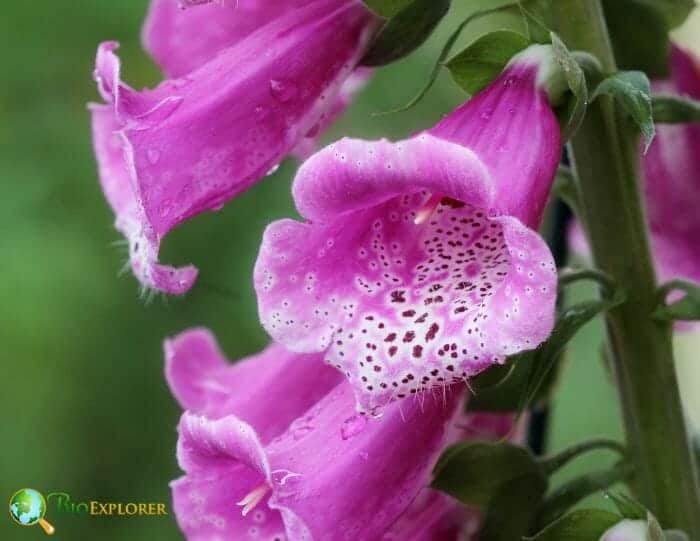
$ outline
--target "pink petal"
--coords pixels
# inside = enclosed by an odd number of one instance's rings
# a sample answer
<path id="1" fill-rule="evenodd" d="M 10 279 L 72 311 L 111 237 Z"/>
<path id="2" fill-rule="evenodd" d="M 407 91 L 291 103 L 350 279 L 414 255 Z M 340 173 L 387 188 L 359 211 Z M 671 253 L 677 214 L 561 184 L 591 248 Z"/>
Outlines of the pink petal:
<path id="1" fill-rule="evenodd" d="M 700 126 L 696 123 L 674 125 L 661 124 L 657 126 L 657 135 L 642 162 L 645 194 L 653 248 L 658 271 L 662 280 L 678 278 L 700 281 L 700 245 L 697 241 L 700 231 L 700 216 L 697 211 L 700 201 Z M 670 81 L 654 83 L 655 90 L 662 92 L 688 96 L 700 100 L 700 68 L 696 60 L 690 54 L 676 47 L 672 55 L 672 72 Z"/>
<path id="2" fill-rule="evenodd" d="M 244 539 L 252 535 L 270 536 L 261 538 L 284 540 L 284 526 L 279 513 L 268 509 L 264 503 L 245 517 L 236 503 L 261 484 L 266 482 L 267 462 L 264 449 L 253 428 L 232 416 L 214 421 L 185 412 L 179 425 L 178 458 L 180 465 L 188 475 L 172 483 L 174 507 L 179 526 L 186 535 L 188 540 L 209 541 L 216 539 Z"/>
<path id="3" fill-rule="evenodd" d="M 525 58 L 508 67 L 494 82 L 443 120 L 430 130 L 433 135 L 462 145 L 472 150 L 487 167 L 494 182 L 496 208 L 501 213 L 515 216 L 528 226 L 535 229 L 539 227 L 560 158 L 562 145 L 559 125 L 550 105 L 544 89 L 538 86 L 538 64 Z"/>
<path id="4" fill-rule="evenodd" d="M 143 30 L 143 39 L 144 47 L 153 57 L 169 77 L 180 77 L 192 71 L 208 61 L 222 50 L 237 43 L 260 27 L 287 13 L 318 0 L 240 0 L 228 1 L 214 0 L 179 2 L 175 0 L 152 0 Z"/>
<path id="5" fill-rule="evenodd" d="M 255 427 L 262 441 L 267 442 L 285 430 L 293 420 L 310 407 L 343 379 L 336 370 L 322 363 L 322 355 L 303 355 L 291 353 L 279 345 L 272 345 L 261 352 L 232 364 L 227 361 L 211 333 L 205 329 L 191 329 L 165 342 L 166 378 L 173 393 L 183 408 L 195 413 L 205 415 L 210 419 L 218 419 L 232 414 Z M 269 397 L 284 397 L 284 408 L 280 408 L 278 403 Z"/>
<path id="6" fill-rule="evenodd" d="M 380 421 L 355 415 L 353 392 L 346 383 L 342 383 L 292 424 L 287 431 L 265 448 L 250 426 L 232 416 L 213 421 L 187 413 L 183 415 L 179 430 L 178 461 L 187 474 L 189 486 L 201 486 L 200 480 L 208 479 L 211 487 L 202 506 L 207 513 L 216 506 L 217 496 L 224 493 L 236 498 L 255 489 L 262 483 L 267 483 L 272 493 L 266 508 L 262 502 L 259 507 L 266 515 L 277 510 L 282 517 L 289 540 L 323 539 L 334 532 L 344 532 L 356 539 L 374 539 L 387 531 L 411 503 L 421 488 L 429 483 L 431 469 L 452 430 L 453 417 L 461 412 L 463 392 L 452 389 L 443 396 L 394 405 Z M 180 522 L 185 525 L 191 522 L 191 512 L 183 508 Z"/>
<path id="7" fill-rule="evenodd" d="M 368 45 L 377 21 L 360 1 L 352 0 L 318 0 L 311 5 L 294 10 L 262 27 L 183 78 L 164 82 L 153 90 L 136 91 L 119 81 L 119 60 L 113 53 L 117 43 L 106 42 L 98 49 L 95 76 L 102 97 L 113 106 L 112 120 L 106 108 L 93 106 L 93 130 L 103 186 L 118 184 L 125 206 L 131 209 L 128 217 L 117 216 L 117 223 L 129 222 L 127 237 L 133 250 L 139 239 L 148 239 L 148 257 L 142 257 L 136 274 L 145 286 L 182 294 L 192 285 L 195 271 L 190 267 L 174 280 L 169 278 L 170 268 L 161 269 L 156 263 L 159 244 L 163 236 L 180 223 L 206 210 L 214 210 L 261 178 L 301 141 L 321 119 Z"/>
<path id="8" fill-rule="evenodd" d="M 360 409 L 374 412 L 395 398 L 464 380 L 516 352 L 534 348 L 547 337 L 553 325 L 556 274 L 551 254 L 541 238 L 514 218 L 490 213 L 491 181 L 478 161 L 468 149 L 424 135 L 402 143 L 341 141 L 316 155 L 303 166 L 293 188 L 299 211 L 313 222 L 309 225 L 287 220 L 270 225 L 265 234 L 254 274 L 261 320 L 272 337 L 296 351 L 325 351 L 325 359 L 345 373 L 353 385 Z M 433 192 L 446 195 L 426 223 L 417 226 L 413 220 Z"/>

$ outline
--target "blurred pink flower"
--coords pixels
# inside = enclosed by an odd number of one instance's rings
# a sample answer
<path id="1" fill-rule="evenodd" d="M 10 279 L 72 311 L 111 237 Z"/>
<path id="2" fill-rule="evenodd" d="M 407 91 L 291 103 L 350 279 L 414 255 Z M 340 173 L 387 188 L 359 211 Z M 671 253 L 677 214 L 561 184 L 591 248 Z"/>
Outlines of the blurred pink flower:
<path id="1" fill-rule="evenodd" d="M 697 210 L 700 205 L 700 123 L 676 124 L 657 124 L 657 135 L 642 162 L 645 198 L 654 254 L 658 272 L 662 280 L 682 278 L 700 282 L 700 215 Z M 675 46 L 672 51 L 670 80 L 653 82 L 654 92 L 685 96 L 700 100 L 700 66 L 692 55 Z"/>
<path id="2" fill-rule="evenodd" d="M 657 124 L 655 137 L 647 153 L 641 158 L 643 189 L 652 249 L 657 273 L 660 280 L 684 279 L 700 283 L 700 215 L 697 210 L 700 204 L 700 124 L 696 123 L 681 124 Z M 652 82 L 652 88 L 656 93 L 684 96 L 700 100 L 700 66 L 694 56 L 675 45 L 672 50 L 670 79 Z M 569 237 L 572 248 L 581 255 L 590 259 L 591 255 L 580 222 L 574 222 L 571 227 Z M 694 324 L 680 321 L 675 328 L 683 331 L 692 328 Z"/>
<path id="3" fill-rule="evenodd" d="M 518 56 L 492 84 L 427 132 L 398 143 L 344 139 L 318 152 L 301 166 L 292 188 L 297 207 L 307 223 L 283 219 L 267 227 L 254 273 L 262 324 L 275 340 L 298 352 L 323 352 L 325 360 L 343 371 L 353 386 L 360 411 L 376 412 L 394 399 L 463 381 L 516 352 L 534 348 L 548 336 L 553 326 L 557 271 L 547 246 L 534 229 L 538 228 L 558 163 L 561 146 L 559 127 L 540 82 L 543 50 L 535 47 Z"/>
<path id="4" fill-rule="evenodd" d="M 175 294 L 187 292 L 198 274 L 193 266 L 177 269 L 157 264 L 160 241 L 175 226 L 204 211 L 216 209 L 267 174 L 295 147 L 309 148 L 307 138 L 328 124 L 328 119 L 338 114 L 339 104 L 349 102 L 348 91 L 341 90 L 367 48 L 379 20 L 358 0 L 323 0 L 268 2 L 241 1 L 237 12 L 235 2 L 192 7 L 180 12 L 173 0 L 153 3 L 145 33 L 145 43 L 168 73 L 177 75 L 151 90 L 135 91 L 120 80 L 120 63 L 114 52 L 118 44 L 106 41 L 98 49 L 95 78 L 106 105 L 91 105 L 94 143 L 103 190 L 116 215 L 116 226 L 129 240 L 131 267 L 143 286 Z"/>
<path id="5" fill-rule="evenodd" d="M 170 387 L 185 411 L 179 426 L 178 459 L 186 475 L 172 483 L 175 510 L 179 525 L 189 540 L 236 539 L 336 539 L 340 533 L 358 541 L 373 540 L 455 541 L 465 528 L 474 533 L 480 517 L 448 496 L 428 489 L 430 472 L 442 447 L 463 437 L 504 438 L 512 429 L 512 416 L 463 415 L 463 391 L 452 387 L 439 396 L 429 395 L 389 407 L 381 420 L 355 414 L 352 390 L 337 371 L 323 364 L 320 355 L 295 355 L 274 344 L 260 354 L 231 365 L 226 362 L 211 335 L 203 329 L 187 331 L 166 342 L 166 374 Z"/>

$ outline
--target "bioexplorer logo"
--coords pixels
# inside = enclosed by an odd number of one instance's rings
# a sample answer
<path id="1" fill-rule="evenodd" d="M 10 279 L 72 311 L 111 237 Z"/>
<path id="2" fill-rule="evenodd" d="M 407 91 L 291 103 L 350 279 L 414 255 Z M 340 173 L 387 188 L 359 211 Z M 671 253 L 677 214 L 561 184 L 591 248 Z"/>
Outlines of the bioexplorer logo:
<path id="1" fill-rule="evenodd" d="M 123 517 L 168 515 L 165 503 L 157 502 L 108 502 L 95 500 L 83 501 L 73 501 L 67 492 L 50 492 L 46 498 L 37 490 L 29 488 L 25 488 L 14 493 L 9 502 L 9 509 L 11 517 L 18 525 L 27 526 L 40 525 L 48 535 L 52 535 L 56 530 L 44 517 L 49 507 L 58 514 Z"/>
<path id="2" fill-rule="evenodd" d="M 44 519 L 47 505 L 43 495 L 39 491 L 29 488 L 25 488 L 17 491 L 13 494 L 9 501 L 9 511 L 12 518 L 16 523 L 22 526 L 32 526 L 39 524 L 48 535 L 52 535 L 55 531 L 54 527 L 50 523 Z"/>

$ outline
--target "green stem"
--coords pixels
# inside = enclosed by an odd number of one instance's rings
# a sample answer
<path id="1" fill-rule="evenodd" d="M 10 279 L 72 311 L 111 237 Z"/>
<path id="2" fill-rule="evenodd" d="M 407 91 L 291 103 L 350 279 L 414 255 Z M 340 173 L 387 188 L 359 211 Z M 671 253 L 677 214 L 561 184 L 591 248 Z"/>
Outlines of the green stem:
<path id="1" fill-rule="evenodd" d="M 635 477 L 631 486 L 638 499 L 651 510 L 665 527 L 682 528 L 693 539 L 700 539 L 700 496 L 698 492 L 697 472 L 682 411 L 673 358 L 670 325 L 652 320 L 651 315 L 656 306 L 656 280 L 652 264 L 639 186 L 638 136 L 631 124 L 609 97 L 601 97 L 590 106 L 583 125 L 570 144 L 569 149 L 581 194 L 583 221 L 586 225 L 592 252 L 597 267 L 626 289 L 628 301 L 609 311 L 606 319 L 609 348 L 618 386 L 629 452 L 635 468 Z M 557 30 L 571 48 L 585 50 L 597 56 L 606 72 L 615 73 L 616 67 L 600 0 L 558 0 L 552 3 Z"/>
<path id="2" fill-rule="evenodd" d="M 540 460 L 540 465 L 549 476 L 579 456 L 590 451 L 605 449 L 617 452 L 624 457 L 626 453 L 625 447 L 616 441 L 607 439 L 595 439 L 583 442 L 568 448 L 558 454 L 546 457 Z"/>
<path id="3" fill-rule="evenodd" d="M 555 490 L 545 499 L 538 517 L 538 528 L 540 529 L 555 521 L 583 499 L 607 489 L 619 482 L 629 480 L 633 473 L 633 469 L 629 464 L 621 463 L 609 469 L 589 472 L 566 483 Z"/>

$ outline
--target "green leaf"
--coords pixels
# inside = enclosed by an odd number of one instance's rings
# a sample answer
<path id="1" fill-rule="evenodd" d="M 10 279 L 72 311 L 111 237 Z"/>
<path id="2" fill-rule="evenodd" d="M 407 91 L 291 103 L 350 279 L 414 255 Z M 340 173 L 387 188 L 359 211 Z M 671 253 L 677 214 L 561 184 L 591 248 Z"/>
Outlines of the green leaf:
<path id="1" fill-rule="evenodd" d="M 633 469 L 629 464 L 621 463 L 609 469 L 588 472 L 564 484 L 552 492 L 543 503 L 539 518 L 540 524 L 547 524 L 558 519 L 583 499 L 589 496 L 600 492 L 609 488 L 617 483 L 630 478 L 633 473 Z"/>
<path id="2" fill-rule="evenodd" d="M 546 481 L 538 477 L 526 476 L 513 479 L 502 486 L 492 500 L 486 511 L 484 520 L 479 537 L 480 541 L 511 541 L 521 539 L 528 534 L 547 486 Z"/>
<path id="3" fill-rule="evenodd" d="M 700 285 L 679 280 L 675 280 L 660 286 L 658 294 L 660 305 L 652 314 L 655 319 L 662 321 L 680 320 L 691 321 L 700 320 Z M 667 305 L 665 302 L 669 294 L 674 291 L 679 291 L 686 294 L 680 299 Z"/>
<path id="4" fill-rule="evenodd" d="M 652 104 L 654 121 L 658 123 L 665 123 L 674 124 L 679 123 L 700 122 L 700 102 L 692 99 L 673 95 L 652 95 Z"/>
<path id="5" fill-rule="evenodd" d="M 648 516 L 648 512 L 645 507 L 635 500 L 625 494 L 609 492 L 605 494 L 607 498 L 611 500 L 623 518 L 634 520 L 646 520 Z"/>
<path id="6" fill-rule="evenodd" d="M 552 11 L 550 6 L 551 0 L 524 0 L 518 3 L 518 8 L 523 17 L 527 37 L 531 41 L 537 43 L 546 44 L 550 43 L 551 24 L 550 15 Z"/>
<path id="7" fill-rule="evenodd" d="M 526 37 L 516 32 L 505 30 L 499 30 L 481 36 L 445 64 L 457 84 L 470 95 L 474 95 L 496 78 L 514 55 L 527 47 L 529 43 Z"/>
<path id="8" fill-rule="evenodd" d="M 390 18 L 396 15 L 414 1 L 412 0 L 363 0 L 366 6 L 376 14 L 385 18 Z"/>
<path id="9" fill-rule="evenodd" d="M 503 4 L 478 10 L 472 13 L 462 21 L 448 38 L 445 43 L 429 74 L 428 79 L 422 89 L 406 104 L 397 108 L 379 113 L 379 115 L 389 114 L 406 111 L 414 106 L 421 101 L 431 88 L 437 79 L 439 73 L 451 51 L 455 43 L 467 26 L 471 23 L 483 17 L 506 10 L 517 4 L 517 0 L 513 0 Z"/>
<path id="10" fill-rule="evenodd" d="M 506 412 L 524 411 L 533 405 L 538 405 L 547 401 L 556 383 L 558 371 L 556 367 L 567 344 L 580 328 L 604 311 L 618 305 L 625 300 L 624 295 L 618 291 L 608 299 L 583 302 L 567 308 L 560 313 L 550 338 L 536 349 L 513 355 L 508 360 L 508 364 L 513 366 L 512 370 L 497 386 L 475 389 L 475 394 L 470 399 L 468 405 L 470 411 Z M 495 369 L 498 373 L 486 377 L 492 381 L 502 374 L 501 368 L 491 367 L 487 372 Z"/>
<path id="11" fill-rule="evenodd" d="M 549 376 L 566 346 L 582 326 L 586 324 L 599 314 L 620 304 L 626 300 L 624 294 L 618 290 L 612 298 L 578 303 L 563 310 L 559 315 L 552 333 L 547 341 L 534 351 L 533 363 L 519 408 L 518 412 L 521 413 L 527 409 L 537 397 L 541 388 Z"/>
<path id="12" fill-rule="evenodd" d="M 474 394 L 478 394 L 485 391 L 493 389 L 505 383 L 511 375 L 514 369 L 513 363 L 508 363 L 503 365 L 495 365 L 484 371 L 470 380 L 469 384 L 471 389 Z"/>
<path id="13" fill-rule="evenodd" d="M 536 541 L 591 541 L 599 539 L 605 532 L 620 521 L 620 517 L 613 513 L 606 511 L 594 509 L 580 510 L 568 514 L 551 524 L 534 536 L 526 539 Z"/>
<path id="14" fill-rule="evenodd" d="M 592 96 L 592 100 L 602 95 L 610 95 L 620 103 L 625 111 L 630 115 L 646 140 L 646 149 L 650 145 L 655 135 L 655 128 L 653 120 L 650 84 L 649 80 L 644 73 L 637 71 L 617 72 L 600 83 Z"/>
<path id="15" fill-rule="evenodd" d="M 527 449 L 504 442 L 465 441 L 447 448 L 443 453 L 434 469 L 432 487 L 444 491 L 467 505 L 488 506 L 504 487 L 515 480 L 525 478 L 536 484 L 547 483 L 547 478 L 533 456 Z"/>
<path id="16" fill-rule="evenodd" d="M 580 198 L 574 175 L 569 167 L 560 165 L 557 171 L 552 191 L 553 195 L 558 197 L 574 212 L 580 216 Z"/>
<path id="17" fill-rule="evenodd" d="M 406 56 L 422 45 L 449 10 L 451 0 L 415 0 L 402 9 L 386 23 L 379 33 L 366 56 L 362 59 L 362 64 L 368 66 L 379 66 L 387 64 Z"/>
<path id="18" fill-rule="evenodd" d="M 622 70 L 641 70 L 653 78 L 666 76 L 668 72 L 668 62 L 670 55 L 670 46 L 667 21 L 662 13 L 658 8 L 658 0 L 603 0 L 603 5 L 617 63 Z"/>
<path id="19" fill-rule="evenodd" d="M 568 49 L 564 43 L 553 31 L 550 35 L 554 53 L 557 62 L 563 70 L 566 80 L 573 97 L 561 115 L 560 121 L 563 125 L 562 130 L 562 136 L 566 142 L 579 128 L 584 118 L 588 100 L 588 91 L 584 72 L 574 56 Z"/>

